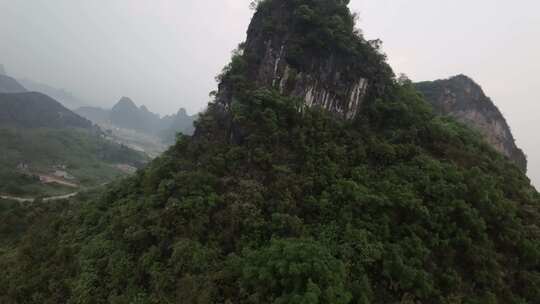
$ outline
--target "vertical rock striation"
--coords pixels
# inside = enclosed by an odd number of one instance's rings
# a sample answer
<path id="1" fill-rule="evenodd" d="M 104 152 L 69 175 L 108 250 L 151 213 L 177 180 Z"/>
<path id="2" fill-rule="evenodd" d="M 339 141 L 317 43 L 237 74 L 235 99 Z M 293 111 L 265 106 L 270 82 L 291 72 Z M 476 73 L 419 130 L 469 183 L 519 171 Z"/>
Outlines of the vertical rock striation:
<path id="1" fill-rule="evenodd" d="M 240 50 L 246 66 L 244 76 L 256 88 L 262 87 L 275 89 L 284 95 L 303 98 L 305 107 L 321 107 L 345 119 L 354 119 L 366 99 L 383 94 L 385 86 L 390 82 L 393 75 L 390 67 L 386 64 L 384 55 L 380 54 L 376 43 L 366 41 L 354 28 L 354 20 L 345 4 L 321 5 L 309 8 L 284 0 L 269 0 L 260 5 L 249 27 L 246 41 Z M 219 89 L 219 101 L 224 104 L 230 103 L 234 94 L 228 82 L 222 79 Z M 321 25 L 321 20 L 316 18 L 324 19 L 328 24 Z"/>
<path id="2" fill-rule="evenodd" d="M 489 97 L 486 96 L 481 87 L 470 78 L 463 75 L 459 75 L 449 79 L 417 83 L 416 88 L 423 93 L 428 102 L 432 104 L 436 113 L 442 115 L 449 115 L 477 130 L 485 137 L 486 141 L 501 153 L 510 159 L 525 172 L 527 168 L 527 160 L 525 155 L 522 150 L 518 148 L 509 126 L 502 114 Z"/>

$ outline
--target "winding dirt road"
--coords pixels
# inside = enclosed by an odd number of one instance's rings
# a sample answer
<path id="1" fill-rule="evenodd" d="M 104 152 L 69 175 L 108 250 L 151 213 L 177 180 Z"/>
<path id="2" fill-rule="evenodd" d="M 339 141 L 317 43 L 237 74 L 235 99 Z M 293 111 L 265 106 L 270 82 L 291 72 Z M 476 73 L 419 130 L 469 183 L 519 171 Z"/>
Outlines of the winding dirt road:
<path id="1" fill-rule="evenodd" d="M 59 200 L 68 199 L 77 195 L 80 192 L 73 192 L 75 193 L 71 193 L 63 195 L 50 197 L 43 198 L 42 201 L 46 202 L 51 201 L 55 201 Z M 0 199 L 11 200 L 19 202 L 32 202 L 36 201 L 36 198 L 28 198 L 16 197 L 12 196 L 0 195 Z"/>

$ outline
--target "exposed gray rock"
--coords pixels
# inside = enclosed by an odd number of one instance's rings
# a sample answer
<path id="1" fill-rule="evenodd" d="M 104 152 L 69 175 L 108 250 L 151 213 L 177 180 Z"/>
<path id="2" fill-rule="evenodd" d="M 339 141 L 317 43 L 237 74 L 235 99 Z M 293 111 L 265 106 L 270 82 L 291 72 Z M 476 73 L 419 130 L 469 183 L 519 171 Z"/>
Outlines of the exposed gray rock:
<path id="1" fill-rule="evenodd" d="M 367 97 L 377 95 L 388 78 L 376 76 L 373 71 L 391 71 L 384 61 L 378 57 L 376 48 L 358 34 L 351 39 L 351 45 L 361 45 L 365 54 L 344 54 L 337 46 L 333 45 L 326 49 L 324 54 L 308 48 L 301 48 L 301 64 L 290 59 L 299 51 L 298 38 L 295 28 L 294 4 L 289 1 L 281 0 L 274 0 L 267 3 L 268 8 L 257 12 L 252 20 L 247 33 L 247 39 L 242 50 L 242 56 L 246 62 L 246 79 L 256 88 L 272 88 L 287 96 L 298 97 L 304 100 L 303 107 L 322 107 L 342 118 L 353 119 L 359 111 Z M 219 87 L 218 101 L 226 105 L 231 101 L 234 94 L 228 84 L 222 81 Z"/>
<path id="2" fill-rule="evenodd" d="M 509 126 L 502 114 L 489 97 L 486 96 L 481 87 L 470 78 L 464 75 L 459 75 L 449 79 L 417 83 L 416 88 L 423 93 L 426 98 L 433 106 L 436 113 L 443 115 L 449 115 L 477 130 L 484 135 L 487 142 L 491 144 L 494 148 L 514 162 L 519 167 L 525 172 L 527 169 L 527 160 L 525 155 L 522 150 L 518 148 Z"/>

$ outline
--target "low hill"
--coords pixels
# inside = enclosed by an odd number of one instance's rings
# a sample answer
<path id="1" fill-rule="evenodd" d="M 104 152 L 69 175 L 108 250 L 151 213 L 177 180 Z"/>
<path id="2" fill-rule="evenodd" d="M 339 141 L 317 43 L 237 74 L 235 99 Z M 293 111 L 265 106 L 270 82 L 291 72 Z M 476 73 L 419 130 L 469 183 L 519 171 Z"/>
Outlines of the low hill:
<path id="1" fill-rule="evenodd" d="M 0 182 L 0 194 L 28 197 L 55 195 L 79 191 L 84 188 L 93 187 L 126 175 L 120 166 L 127 165 L 134 168 L 142 168 L 147 161 L 147 156 L 105 139 L 101 134 L 90 129 L 62 128 L 24 128 L 0 127 Z M 39 179 L 56 178 L 58 182 L 45 182 Z M 65 187 L 64 184 L 74 184 L 78 187 Z"/>
<path id="2" fill-rule="evenodd" d="M 83 118 L 64 107 L 62 104 L 44 94 L 35 92 L 28 92 L 24 93 L 0 94 L 0 126 L 24 127 L 31 128 L 41 127 L 60 128 L 79 128 L 90 129 L 94 125 L 88 120 Z"/>

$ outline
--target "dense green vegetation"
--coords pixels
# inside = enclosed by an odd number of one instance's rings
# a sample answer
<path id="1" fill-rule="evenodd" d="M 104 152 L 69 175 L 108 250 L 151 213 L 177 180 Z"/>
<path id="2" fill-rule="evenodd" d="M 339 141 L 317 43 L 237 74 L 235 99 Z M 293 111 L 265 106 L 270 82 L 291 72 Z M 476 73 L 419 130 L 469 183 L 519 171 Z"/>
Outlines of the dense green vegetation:
<path id="1" fill-rule="evenodd" d="M 340 75 L 342 81 L 354 80 L 363 77 L 371 80 L 379 91 L 388 85 L 393 74 L 392 70 L 385 61 L 386 56 L 380 52 L 381 40 L 367 41 L 355 26 L 356 14 L 351 13 L 347 6 L 350 1 L 338 0 L 304 0 L 282 1 L 265 0 L 253 2 L 252 6 L 257 7 L 257 11 L 250 29 L 261 46 L 268 41 L 276 40 L 283 41 L 287 44 L 284 56 L 288 64 L 298 72 L 320 72 L 321 65 L 327 60 L 331 62 L 335 69 L 347 72 Z M 260 52 L 265 50 L 257 49 L 255 53 L 246 54 L 248 62 L 257 62 L 262 54 Z"/>
<path id="2" fill-rule="evenodd" d="M 7 203 L 0 208 L 0 234 L 3 238 L 0 254 L 0 303 L 322 303 L 443 303 L 447 304 L 538 303 L 540 291 L 540 197 L 520 170 L 482 141 L 481 136 L 451 119 L 436 116 L 410 83 L 391 80 L 384 98 L 367 100 L 362 111 L 354 121 L 344 121 L 319 108 L 300 110 L 302 101 L 262 88 L 251 90 L 245 75 L 243 55 L 237 54 L 222 76 L 236 84 L 230 108 L 216 101 L 197 119 L 195 137 L 179 136 L 171 149 L 135 175 L 112 186 L 101 194 L 86 194 L 72 202 L 31 205 Z M 346 1 L 313 1 L 304 1 L 316 10 L 322 2 L 344 6 Z"/>
<path id="3" fill-rule="evenodd" d="M 250 132 L 242 144 L 228 143 L 218 115 L 219 105 L 212 105 L 198 123 L 199 139 L 180 137 L 176 145 L 144 171 L 112 188 L 100 197 L 91 197 L 78 207 L 54 213 L 40 229 L 33 228 L 17 241 L 14 249 L 5 251 L 0 261 L 5 273 L 0 280 L 0 295 L 3 303 L 69 303 L 368 303 L 533 303 L 540 297 L 540 272 L 539 197 L 521 171 L 481 141 L 478 135 L 451 120 L 434 116 L 423 101 L 408 84 L 397 89 L 395 101 L 375 101 L 356 122 L 337 121 L 325 112 L 313 109 L 299 115 L 295 100 L 264 90 L 251 93 L 234 106 L 234 121 Z"/>
<path id="4" fill-rule="evenodd" d="M 46 195 L 44 196 L 73 192 L 73 189 L 54 185 L 42 185 L 37 178 L 25 175 L 16 167 L 20 164 L 25 164 L 29 166 L 29 173 L 49 173 L 54 166 L 65 165 L 68 172 L 76 178 L 76 182 L 80 183 L 84 186 L 95 186 L 123 175 L 119 170 L 113 167 L 114 164 L 123 163 L 141 167 L 146 160 L 145 156 L 126 147 L 107 141 L 94 131 L 79 129 L 27 128 L 0 128 L 0 181 L 0 193 L 25 196 Z"/>

